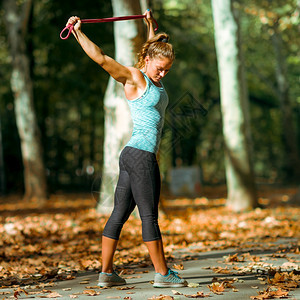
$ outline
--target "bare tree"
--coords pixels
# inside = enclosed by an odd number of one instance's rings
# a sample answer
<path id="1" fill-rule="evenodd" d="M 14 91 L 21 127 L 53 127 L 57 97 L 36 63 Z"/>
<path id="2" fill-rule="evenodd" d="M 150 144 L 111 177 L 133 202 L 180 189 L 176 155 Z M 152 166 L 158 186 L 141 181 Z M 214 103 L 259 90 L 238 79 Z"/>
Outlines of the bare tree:
<path id="1" fill-rule="evenodd" d="M 47 193 L 47 189 L 45 169 L 42 156 L 42 150 L 40 132 L 37 124 L 37 120 L 34 108 L 33 99 L 33 86 L 30 74 L 30 68 L 29 59 L 26 50 L 26 41 L 29 17 L 32 10 L 32 1 L 28 0 L 22 1 L 20 5 L 18 0 L 5 0 L 3 4 L 5 12 L 4 15 L 9 45 L 9 49 L 12 60 L 11 88 L 14 94 L 14 101 L 16 121 L 21 142 L 21 147 L 24 170 L 25 192 L 24 198 L 28 200 L 33 198 L 41 203 L 46 199 Z"/>
<path id="2" fill-rule="evenodd" d="M 218 63 L 218 68 L 220 84 L 221 103 L 221 107 L 223 123 L 223 132 L 225 148 L 225 159 L 226 175 L 228 194 L 227 206 L 236 211 L 240 211 L 253 208 L 257 205 L 253 171 L 251 159 L 250 142 L 250 128 L 248 112 L 248 100 L 243 66 L 243 62 L 240 44 L 239 27 L 238 21 L 233 6 L 233 0 L 212 0 L 213 16 L 215 31 L 215 40 Z"/>
<path id="3" fill-rule="evenodd" d="M 100 199 L 97 209 L 100 213 L 110 213 L 113 207 L 113 202 L 114 190 L 117 182 L 119 170 L 118 159 L 120 152 L 131 136 L 132 128 L 131 118 L 129 109 L 122 85 L 110 77 L 104 100 L 105 118 L 104 160 L 101 186 Z M 115 59 L 122 64 L 127 66 L 134 65 L 136 58 L 136 54 L 139 50 L 144 40 L 143 31 L 143 23 L 140 21 L 124 21 L 120 22 L 114 22 L 115 54 Z M 120 16 L 141 14 L 141 9 L 139 0 L 112 0 L 113 11 L 115 16 Z"/>

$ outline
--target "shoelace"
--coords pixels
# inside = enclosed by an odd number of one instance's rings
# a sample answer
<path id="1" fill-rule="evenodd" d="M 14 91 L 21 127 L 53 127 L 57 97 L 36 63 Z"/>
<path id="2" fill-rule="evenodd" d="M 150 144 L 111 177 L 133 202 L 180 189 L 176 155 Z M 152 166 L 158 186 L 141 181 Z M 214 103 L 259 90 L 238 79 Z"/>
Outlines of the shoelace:
<path id="1" fill-rule="evenodd" d="M 178 272 L 174 271 L 170 269 L 169 270 L 169 275 L 168 273 L 169 277 L 171 275 L 173 276 L 168 278 L 169 279 L 173 282 L 177 282 L 181 280 L 182 279 L 178 276 Z"/>
<path id="2" fill-rule="evenodd" d="M 84 23 L 100 23 L 117 21 L 128 20 L 139 19 L 146 18 L 146 15 L 132 15 L 130 16 L 126 16 L 116 17 L 97 19 L 82 19 L 81 22 Z M 60 38 L 64 40 L 69 38 L 70 35 L 75 25 L 69 24 L 61 31 L 60 36 Z M 158 24 L 155 19 L 153 19 L 155 23 L 156 27 L 154 30 L 156 31 L 158 28 Z M 66 30 L 68 30 L 68 32 L 66 36 L 63 36 L 63 35 Z"/>

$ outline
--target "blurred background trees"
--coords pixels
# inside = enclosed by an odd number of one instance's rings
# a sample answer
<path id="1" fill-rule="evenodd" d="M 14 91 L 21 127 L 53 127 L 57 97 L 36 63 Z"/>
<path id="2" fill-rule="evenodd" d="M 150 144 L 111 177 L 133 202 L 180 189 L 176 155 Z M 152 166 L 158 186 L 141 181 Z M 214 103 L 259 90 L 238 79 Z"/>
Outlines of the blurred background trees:
<path id="1" fill-rule="evenodd" d="M 238 211 L 253 208 L 257 206 L 257 201 L 256 190 L 254 182 L 252 151 L 252 141 L 250 125 L 248 92 L 245 77 L 245 71 L 244 60 L 240 30 L 240 14 L 238 10 L 235 6 L 234 0 L 212 0 L 216 51 L 217 55 L 219 79 L 220 83 L 221 107 L 224 143 L 225 164 L 228 195 L 227 206 Z"/>
<path id="2" fill-rule="evenodd" d="M 103 170 L 104 122 L 104 98 L 109 76 L 87 57 L 73 39 L 63 41 L 58 37 L 69 16 L 77 15 L 83 18 L 94 18 L 109 17 L 113 15 L 111 1 L 57 1 L 32 1 L 32 12 L 25 39 L 32 85 L 34 104 L 41 141 L 49 193 L 60 191 L 76 191 L 91 192 L 96 200 L 99 196 Z M 254 174 L 256 183 L 271 184 L 299 183 L 300 106 L 299 65 L 299 0 L 280 0 L 240 1 L 232 2 L 239 13 L 241 37 L 249 99 L 249 113 L 251 124 Z M 176 50 L 176 60 L 170 73 L 164 80 L 169 96 L 171 109 L 167 113 L 159 156 L 163 182 L 168 183 L 168 171 L 171 167 L 196 165 L 200 167 L 203 185 L 225 184 L 224 143 L 222 131 L 222 119 L 212 9 L 210 1 L 200 0 L 167 1 L 153 0 L 149 4 L 159 24 L 159 30 L 168 32 Z M 4 22 L 6 13 L 2 2 L 0 13 L 0 74 L 1 78 L 0 93 L 0 116 L 2 137 L 0 163 L 1 193 L 24 193 L 24 167 L 21 150 L 21 139 L 18 130 L 14 111 L 16 107 L 10 83 L 14 60 L 8 44 L 8 29 Z M 113 23 L 98 24 L 84 24 L 84 31 L 95 43 L 99 44 L 108 55 L 115 56 Z M 26 1 L 17 1 L 19 6 Z M 202 107 L 209 112 L 203 113 Z"/>
<path id="3" fill-rule="evenodd" d="M 24 170 L 24 184 L 25 192 L 24 199 L 30 199 L 34 198 L 39 202 L 44 202 L 47 197 L 47 193 L 46 172 L 42 155 L 42 148 L 40 132 L 37 122 L 34 106 L 33 87 L 30 64 L 31 53 L 27 49 L 26 39 L 28 30 L 30 26 L 32 11 L 32 1 L 28 0 L 18 6 L 15 0 L 9 0 L 4 2 L 4 19 L 6 24 L 9 52 L 12 59 L 11 84 L 11 89 L 14 95 L 14 102 L 16 122 L 20 139 L 23 166 Z"/>

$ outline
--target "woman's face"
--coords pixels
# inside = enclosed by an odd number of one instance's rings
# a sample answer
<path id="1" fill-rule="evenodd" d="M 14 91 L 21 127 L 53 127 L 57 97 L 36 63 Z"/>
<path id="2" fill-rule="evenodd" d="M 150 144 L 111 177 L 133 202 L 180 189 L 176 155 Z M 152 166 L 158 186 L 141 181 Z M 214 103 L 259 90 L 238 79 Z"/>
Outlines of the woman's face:
<path id="1" fill-rule="evenodd" d="M 145 66 L 146 72 L 145 72 L 150 79 L 155 82 L 159 82 L 169 71 L 172 65 L 173 61 L 170 59 L 165 57 L 150 59 L 150 57 L 146 55 L 145 62 Z"/>

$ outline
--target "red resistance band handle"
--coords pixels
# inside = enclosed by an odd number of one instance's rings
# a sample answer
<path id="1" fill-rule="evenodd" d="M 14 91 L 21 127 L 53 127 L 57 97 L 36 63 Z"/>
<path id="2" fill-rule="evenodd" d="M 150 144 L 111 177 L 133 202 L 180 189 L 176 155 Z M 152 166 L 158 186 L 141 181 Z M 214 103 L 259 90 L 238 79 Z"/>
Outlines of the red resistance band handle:
<path id="1" fill-rule="evenodd" d="M 115 17 L 99 19 L 84 19 L 80 21 L 83 23 L 100 23 L 116 21 L 128 20 L 137 19 L 141 19 L 146 17 L 146 15 L 133 15 L 131 16 Z M 60 38 L 64 40 L 69 38 L 70 35 L 74 27 L 74 25 L 69 24 L 61 31 L 60 36 Z M 155 19 L 153 19 L 155 23 L 156 27 L 154 30 L 156 31 L 158 28 L 158 24 Z M 63 36 L 63 34 L 67 29 L 68 31 L 68 32 L 66 36 Z"/>

